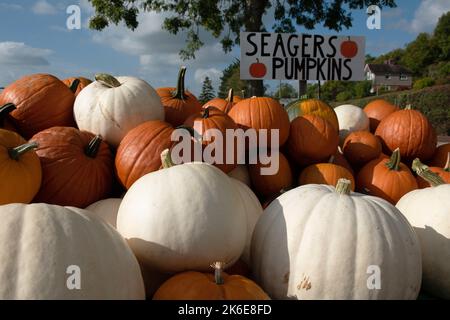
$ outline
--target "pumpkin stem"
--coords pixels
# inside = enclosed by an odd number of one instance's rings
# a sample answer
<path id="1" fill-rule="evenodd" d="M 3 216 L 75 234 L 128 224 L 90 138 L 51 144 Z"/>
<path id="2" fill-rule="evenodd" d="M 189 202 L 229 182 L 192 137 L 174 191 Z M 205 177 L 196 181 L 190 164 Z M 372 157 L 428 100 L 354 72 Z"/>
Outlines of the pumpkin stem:
<path id="1" fill-rule="evenodd" d="M 9 149 L 8 151 L 10 158 L 14 160 L 18 160 L 20 156 L 33 149 L 38 148 L 38 143 L 36 142 L 30 142 L 22 145 L 18 146 L 14 148 Z"/>
<path id="2" fill-rule="evenodd" d="M 224 113 L 227 114 L 228 114 L 229 111 L 233 104 L 234 94 L 233 88 L 230 88 L 226 100 L 228 102 L 224 110 Z"/>
<path id="3" fill-rule="evenodd" d="M 80 84 L 80 80 L 79 79 L 75 79 L 71 84 L 70 87 L 69 87 L 72 92 L 75 93 L 77 89 L 79 84 Z"/>
<path id="4" fill-rule="evenodd" d="M 411 104 L 407 104 L 404 109 L 405 110 L 413 110 L 412 105 Z"/>
<path id="5" fill-rule="evenodd" d="M 335 188 L 337 193 L 341 194 L 342 195 L 349 195 L 351 191 L 351 182 L 349 179 L 341 178 L 340 178 L 337 183 L 337 184 Z"/>
<path id="6" fill-rule="evenodd" d="M 412 167 L 413 171 L 418 175 L 425 180 L 433 187 L 443 184 L 445 184 L 444 180 L 437 174 L 431 171 L 428 166 L 422 163 L 421 162 L 419 158 L 417 158 L 413 160 Z"/>
<path id="7" fill-rule="evenodd" d="M 99 135 L 97 135 L 90 141 L 88 145 L 85 149 L 85 152 L 86 156 L 93 158 L 95 158 L 98 153 L 102 141 L 102 137 Z"/>
<path id="8" fill-rule="evenodd" d="M 175 165 L 172 160 L 171 156 L 170 151 L 169 149 L 166 149 L 162 151 L 160 156 L 162 165 L 164 169 L 166 169 L 175 166 Z"/>
<path id="9" fill-rule="evenodd" d="M 447 172 L 450 172 L 450 152 L 448 152 L 447 160 L 445 165 L 443 169 Z"/>
<path id="10" fill-rule="evenodd" d="M 179 71 L 176 90 L 173 96 L 173 98 L 183 100 L 186 98 L 185 91 L 185 81 L 186 67 L 184 66 L 182 66 Z"/>
<path id="11" fill-rule="evenodd" d="M 386 165 L 389 169 L 390 170 L 398 171 L 399 170 L 400 160 L 401 162 L 400 152 L 399 148 L 398 148 L 394 150 L 391 156 L 389 161 L 386 164 Z"/>
<path id="12" fill-rule="evenodd" d="M 225 266 L 225 263 L 221 262 L 215 262 L 210 265 L 214 270 L 215 272 L 215 283 L 218 285 L 223 285 L 224 283 L 224 281 L 222 277 L 222 272 Z"/>
<path id="13" fill-rule="evenodd" d="M 102 74 L 96 74 L 95 76 L 95 80 L 108 87 L 111 88 L 119 87 L 121 84 L 116 78 L 108 74 L 100 73 Z"/>
<path id="14" fill-rule="evenodd" d="M 210 106 L 206 107 L 203 111 L 203 113 L 202 118 L 205 119 L 209 118 L 210 116 Z"/>
<path id="15" fill-rule="evenodd" d="M 0 125 L 3 125 L 4 121 L 4 118 L 10 113 L 14 110 L 16 109 L 16 108 L 15 104 L 11 103 L 7 103 L 0 107 Z"/>

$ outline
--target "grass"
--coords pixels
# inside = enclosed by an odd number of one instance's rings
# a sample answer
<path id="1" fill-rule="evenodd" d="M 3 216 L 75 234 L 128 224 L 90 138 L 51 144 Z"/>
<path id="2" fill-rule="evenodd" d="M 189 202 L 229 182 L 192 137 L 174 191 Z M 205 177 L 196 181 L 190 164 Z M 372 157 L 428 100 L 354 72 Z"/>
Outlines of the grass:
<path id="1" fill-rule="evenodd" d="M 408 104 L 411 104 L 412 108 L 420 111 L 427 116 L 435 128 L 438 135 L 450 135 L 450 84 L 445 85 L 439 85 L 421 89 L 415 89 L 388 93 L 377 96 L 366 97 L 359 99 L 354 99 L 343 102 L 331 102 L 330 105 L 334 107 L 344 104 L 352 104 L 360 107 L 364 107 L 368 103 L 373 100 L 382 98 L 403 108 Z"/>

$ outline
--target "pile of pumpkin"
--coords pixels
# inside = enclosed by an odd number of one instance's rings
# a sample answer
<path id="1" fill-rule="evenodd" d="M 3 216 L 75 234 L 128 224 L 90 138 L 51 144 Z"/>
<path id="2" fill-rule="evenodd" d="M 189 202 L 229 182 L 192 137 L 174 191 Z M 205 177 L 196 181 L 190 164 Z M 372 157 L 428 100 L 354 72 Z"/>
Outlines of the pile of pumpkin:
<path id="1" fill-rule="evenodd" d="M 175 87 L 154 89 L 142 79 L 97 74 L 94 83 L 85 78 L 73 78 L 62 81 L 51 75 L 37 74 L 24 77 L 11 84 L 0 95 L 0 217 L 0 299 L 21 299 L 279 299 L 416 299 L 421 288 L 438 297 L 450 298 L 450 144 L 437 147 L 435 132 L 426 117 L 417 110 L 401 109 L 382 100 L 375 100 L 363 109 L 349 105 L 332 108 L 322 101 L 314 99 L 294 102 L 285 109 L 274 99 L 267 97 L 240 98 L 230 93 L 227 99 L 214 99 L 202 106 L 184 86 L 186 69 L 182 67 Z M 273 175 L 263 175 L 261 169 L 270 165 L 248 157 L 252 148 L 271 148 L 264 140 L 245 147 L 246 164 L 211 164 L 196 162 L 175 165 L 170 155 L 175 144 L 170 138 L 176 128 L 184 128 L 201 136 L 207 129 L 278 129 L 280 148 L 269 151 L 279 159 L 279 171 Z M 203 148 L 215 142 L 206 139 L 201 141 Z"/>

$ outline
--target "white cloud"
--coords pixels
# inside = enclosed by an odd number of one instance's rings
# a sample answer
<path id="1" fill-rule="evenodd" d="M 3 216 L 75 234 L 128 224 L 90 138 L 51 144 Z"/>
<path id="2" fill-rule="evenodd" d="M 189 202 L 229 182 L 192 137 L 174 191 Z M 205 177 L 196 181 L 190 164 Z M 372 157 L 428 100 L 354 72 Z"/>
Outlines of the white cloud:
<path id="1" fill-rule="evenodd" d="M 45 0 L 39 0 L 33 5 L 32 10 L 33 12 L 38 15 L 53 15 L 57 13 L 58 12 L 55 6 L 51 4 Z"/>
<path id="2" fill-rule="evenodd" d="M 415 12 L 414 17 L 411 23 L 411 29 L 415 32 L 426 32 L 432 31 L 436 24 L 439 18 L 446 12 L 450 10 L 450 0 L 423 0 Z"/>
<path id="3" fill-rule="evenodd" d="M 20 42 L 0 42 L 0 65 L 13 65 L 32 66 L 36 66 L 49 65 L 47 58 L 52 52 L 51 50 L 47 49 L 34 48 L 29 46 L 24 43 Z"/>
<path id="4" fill-rule="evenodd" d="M 8 10 L 15 11 L 22 10 L 23 8 L 22 6 L 18 4 L 8 3 L 0 3 L 0 9 L 6 11 L 10 11 Z"/>

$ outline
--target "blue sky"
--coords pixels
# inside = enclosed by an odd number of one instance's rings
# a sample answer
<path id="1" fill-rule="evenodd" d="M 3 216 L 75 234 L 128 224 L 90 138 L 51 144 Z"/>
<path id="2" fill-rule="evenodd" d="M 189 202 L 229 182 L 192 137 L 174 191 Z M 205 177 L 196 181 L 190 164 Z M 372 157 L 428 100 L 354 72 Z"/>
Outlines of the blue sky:
<path id="1" fill-rule="evenodd" d="M 184 46 L 185 34 L 171 35 L 160 28 L 164 15 L 154 13 L 146 13 L 140 16 L 140 26 L 134 33 L 121 26 L 112 26 L 102 32 L 91 31 L 87 27 L 87 21 L 93 12 L 88 0 L 0 0 L 0 86 L 4 86 L 23 75 L 38 72 L 50 73 L 62 78 L 74 75 L 79 75 L 91 78 L 98 72 L 106 72 L 116 75 L 136 76 L 145 79 L 154 87 L 173 86 L 179 65 L 188 66 L 187 86 L 195 95 L 200 93 L 202 80 L 207 75 L 211 77 L 217 89 L 221 71 L 240 54 L 238 46 L 229 54 L 223 53 L 217 39 L 205 33 L 201 36 L 206 45 L 198 52 L 196 60 L 181 61 L 178 56 L 178 51 Z M 403 46 L 414 39 L 421 32 L 431 32 L 441 14 L 450 10 L 450 0 L 397 0 L 397 8 L 387 8 L 382 11 L 380 30 L 369 30 L 366 26 L 367 13 L 363 10 L 353 12 L 353 27 L 340 33 L 344 35 L 361 35 L 366 37 L 366 53 L 378 55 Z M 67 14 L 65 9 L 73 3 L 81 7 L 82 29 L 69 31 L 66 27 Z M 327 34 L 337 34 L 318 25 L 315 30 L 308 33 Z M 269 12 L 264 20 L 270 27 L 273 13 Z M 272 90 L 279 82 L 268 81 Z M 304 31 L 299 27 L 298 32 Z"/>

